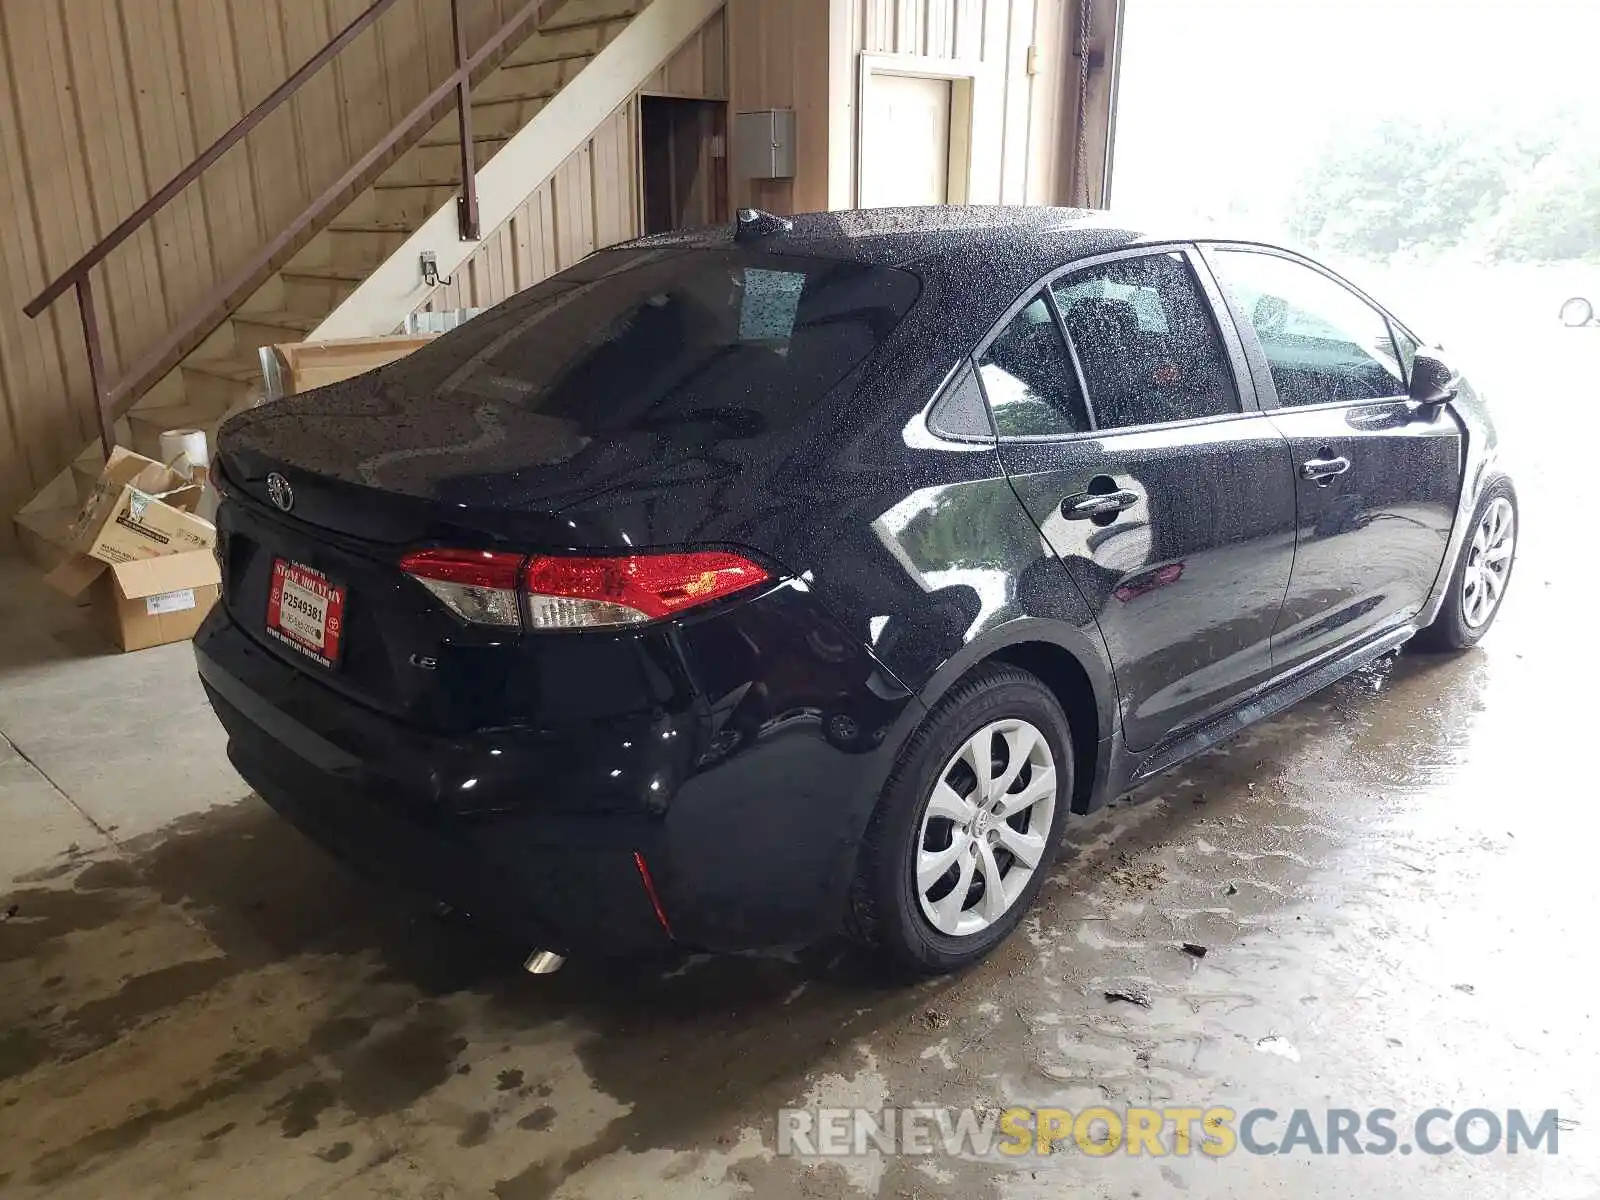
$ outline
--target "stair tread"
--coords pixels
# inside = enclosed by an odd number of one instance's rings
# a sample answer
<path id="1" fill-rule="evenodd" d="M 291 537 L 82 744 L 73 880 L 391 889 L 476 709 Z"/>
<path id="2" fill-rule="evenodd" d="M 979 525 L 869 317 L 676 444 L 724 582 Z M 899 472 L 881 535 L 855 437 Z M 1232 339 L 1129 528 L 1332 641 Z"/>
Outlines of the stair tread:
<path id="1" fill-rule="evenodd" d="M 363 282 L 371 271 L 327 266 L 307 266 L 281 270 L 280 274 L 286 278 L 309 279 L 340 282 Z"/>
<path id="2" fill-rule="evenodd" d="M 416 144 L 420 146 L 433 148 L 448 147 L 459 147 L 459 141 L 457 137 L 425 139 Z M 474 134 L 472 140 L 474 144 L 487 143 L 503 143 L 510 140 L 512 135 Z"/>
<path id="3" fill-rule="evenodd" d="M 599 54 L 597 50 L 586 49 L 582 50 L 560 51 L 553 53 L 549 57 L 529 59 L 509 59 L 500 63 L 498 69 L 513 69 L 543 66 L 580 59 L 592 58 Z"/>
<path id="4" fill-rule="evenodd" d="M 394 190 L 410 188 L 440 187 L 457 188 L 461 187 L 461 180 L 453 178 L 430 178 L 432 179 L 415 180 L 379 181 L 372 186 L 377 190 Z"/>
<path id="5" fill-rule="evenodd" d="M 259 379 L 260 371 L 259 363 L 254 360 L 229 357 L 204 359 L 189 358 L 182 363 L 184 369 L 200 371 L 204 373 L 242 383 L 253 383 Z M 166 408 L 178 408 L 187 406 L 187 402 L 160 407 Z"/>
<path id="6" fill-rule="evenodd" d="M 411 233 L 417 227 L 409 223 L 396 221 L 383 221 L 375 219 L 368 221 L 334 222 L 327 227 L 330 231 L 356 233 Z"/>
<path id="7" fill-rule="evenodd" d="M 127 415 L 128 421 L 159 428 L 162 432 L 169 429 L 209 426 L 220 420 L 229 406 L 212 402 L 189 401 L 182 404 L 131 410 Z"/>
<path id="8" fill-rule="evenodd" d="M 231 319 L 304 333 L 309 332 L 320 323 L 320 318 L 286 310 L 247 312 L 243 311 L 235 313 Z"/>
<path id="9" fill-rule="evenodd" d="M 480 98 L 476 97 L 472 98 L 472 105 L 475 110 L 481 107 L 485 107 L 515 103 L 519 104 L 537 100 L 553 99 L 559 89 L 533 92 L 498 95 Z"/>
<path id="10" fill-rule="evenodd" d="M 554 21 L 540 26 L 537 31 L 537 35 L 546 35 L 630 20 L 642 10 L 633 8 L 621 12 L 587 17 L 571 18 L 564 21 Z"/>

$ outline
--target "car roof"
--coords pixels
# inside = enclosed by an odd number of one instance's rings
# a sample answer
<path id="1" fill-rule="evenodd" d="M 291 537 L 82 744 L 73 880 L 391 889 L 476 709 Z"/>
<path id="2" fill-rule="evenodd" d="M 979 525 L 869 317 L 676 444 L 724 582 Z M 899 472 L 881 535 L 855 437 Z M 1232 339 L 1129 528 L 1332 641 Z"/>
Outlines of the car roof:
<path id="1" fill-rule="evenodd" d="M 979 275 L 991 289 L 1015 285 L 1013 296 L 1065 262 L 1149 240 L 1188 240 L 1180 236 L 1155 239 L 1102 211 L 1034 206 L 968 205 L 888 208 L 798 214 L 787 219 L 792 227 L 748 243 L 770 252 L 848 260 L 906 269 L 921 275 Z M 734 242 L 734 228 L 729 224 L 648 236 L 615 247 L 623 249 L 675 246 L 725 248 Z"/>

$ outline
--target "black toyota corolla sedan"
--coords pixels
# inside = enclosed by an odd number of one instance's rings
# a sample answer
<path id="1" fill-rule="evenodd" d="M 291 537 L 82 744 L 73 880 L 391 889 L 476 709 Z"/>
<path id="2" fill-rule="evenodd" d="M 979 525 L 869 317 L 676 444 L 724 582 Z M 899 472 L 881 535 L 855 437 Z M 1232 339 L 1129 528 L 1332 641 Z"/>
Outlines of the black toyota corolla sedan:
<path id="1" fill-rule="evenodd" d="M 1096 214 L 1052 209 L 939 208 L 799 216 L 742 213 L 736 228 L 656 236 L 599 252 L 400 361 L 357 379 L 255 409 L 224 426 L 216 469 L 224 597 L 196 639 L 199 670 L 239 771 L 275 809 L 332 852 L 512 931 L 547 969 L 564 955 L 791 945 L 844 929 L 915 969 L 935 973 L 974 962 L 1017 926 L 1049 873 L 1065 822 L 1413 638 L 1438 649 L 1471 647 L 1492 623 L 1513 568 L 1518 506 L 1481 399 L 1410 327 L 1321 265 L 1271 246 L 1130 229 Z"/>

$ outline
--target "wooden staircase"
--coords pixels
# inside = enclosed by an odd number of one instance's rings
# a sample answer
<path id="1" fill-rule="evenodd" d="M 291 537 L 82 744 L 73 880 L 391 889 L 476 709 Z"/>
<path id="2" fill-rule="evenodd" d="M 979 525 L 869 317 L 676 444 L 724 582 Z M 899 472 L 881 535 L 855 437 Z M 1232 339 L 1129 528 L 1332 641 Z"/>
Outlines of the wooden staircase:
<path id="1" fill-rule="evenodd" d="M 160 433 L 177 428 L 204 428 L 212 439 L 223 418 L 248 406 L 259 393 L 262 378 L 257 353 L 260 346 L 303 340 L 424 222 L 459 193 L 463 182 L 455 111 L 417 137 L 416 141 L 249 297 L 194 351 L 139 399 L 114 427 L 118 443 L 150 456 L 158 457 Z M 535 30 L 471 91 L 475 167 L 481 168 L 626 28 L 651 0 L 569 0 L 554 17 Z M 71 523 L 96 482 L 105 457 L 98 442 L 90 446 L 14 518 L 21 550 L 47 570 L 64 557 Z"/>

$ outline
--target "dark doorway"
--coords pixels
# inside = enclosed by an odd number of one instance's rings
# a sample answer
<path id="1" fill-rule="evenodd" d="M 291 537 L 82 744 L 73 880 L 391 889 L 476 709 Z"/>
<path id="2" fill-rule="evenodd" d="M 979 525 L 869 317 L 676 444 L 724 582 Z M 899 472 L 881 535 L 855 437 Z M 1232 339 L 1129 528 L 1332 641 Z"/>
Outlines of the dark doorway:
<path id="1" fill-rule="evenodd" d="M 729 220 L 726 171 L 726 104 L 717 101 L 646 96 L 641 97 L 645 233 L 658 233 L 686 227 L 720 223 Z"/>

